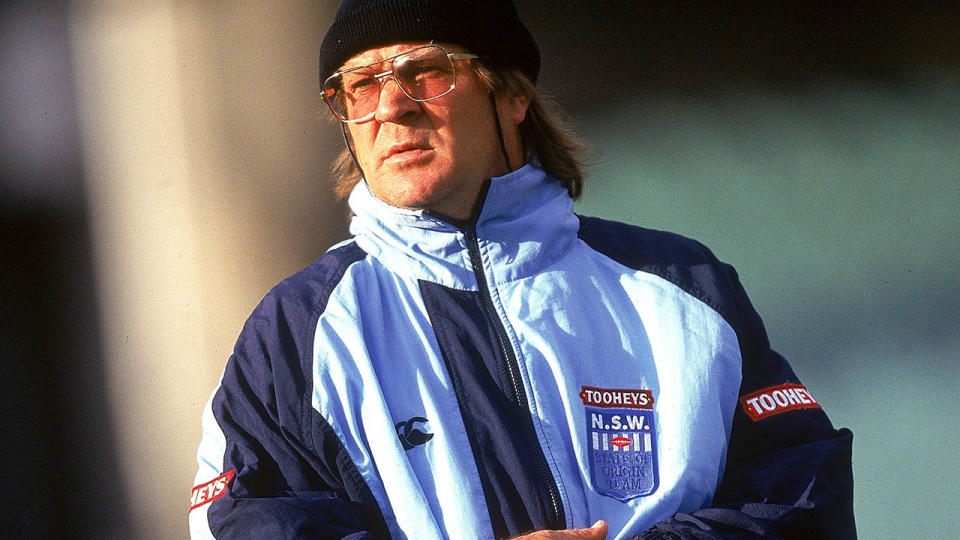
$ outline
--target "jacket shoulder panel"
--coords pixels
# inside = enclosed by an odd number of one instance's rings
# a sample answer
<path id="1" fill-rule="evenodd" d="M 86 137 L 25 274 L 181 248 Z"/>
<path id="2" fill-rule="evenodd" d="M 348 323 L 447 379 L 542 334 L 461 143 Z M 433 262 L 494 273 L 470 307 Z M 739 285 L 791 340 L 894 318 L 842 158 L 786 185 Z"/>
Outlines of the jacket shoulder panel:
<path id="1" fill-rule="evenodd" d="M 709 248 L 694 240 L 677 234 L 591 217 L 580 216 L 579 237 L 592 249 L 629 268 L 655 275 L 675 285 L 706 304 L 716 311 L 737 330 L 737 282 L 733 268 L 719 261 Z"/>
<path id="2" fill-rule="evenodd" d="M 340 282 L 349 267 L 365 257 L 366 253 L 355 242 L 350 242 L 325 253 L 305 268 L 285 279 L 273 288 L 264 298 L 251 315 L 249 324 L 275 320 L 274 315 L 289 315 L 282 318 L 289 323 L 296 323 L 308 327 L 311 334 L 316 320 L 323 311 L 332 292 Z"/>

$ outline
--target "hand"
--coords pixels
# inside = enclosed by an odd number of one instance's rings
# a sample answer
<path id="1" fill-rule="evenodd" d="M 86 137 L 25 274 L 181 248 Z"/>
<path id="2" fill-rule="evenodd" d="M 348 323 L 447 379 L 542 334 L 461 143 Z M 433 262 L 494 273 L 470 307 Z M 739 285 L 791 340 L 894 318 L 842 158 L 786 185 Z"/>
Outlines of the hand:
<path id="1" fill-rule="evenodd" d="M 561 530 L 541 530 L 514 538 L 513 540 L 604 540 L 608 531 L 608 526 L 604 520 L 599 520 L 589 528 Z"/>

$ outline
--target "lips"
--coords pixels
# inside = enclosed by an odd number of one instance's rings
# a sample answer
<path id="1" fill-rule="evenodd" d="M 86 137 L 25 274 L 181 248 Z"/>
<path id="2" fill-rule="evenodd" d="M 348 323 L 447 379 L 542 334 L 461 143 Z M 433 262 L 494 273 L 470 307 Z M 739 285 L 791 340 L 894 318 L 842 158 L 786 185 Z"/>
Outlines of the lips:
<path id="1" fill-rule="evenodd" d="M 418 152 L 429 150 L 428 146 L 421 144 L 406 142 L 408 143 L 401 143 L 390 146 L 384 156 L 383 161 L 395 157 L 402 157 L 408 155 L 412 155 Z"/>

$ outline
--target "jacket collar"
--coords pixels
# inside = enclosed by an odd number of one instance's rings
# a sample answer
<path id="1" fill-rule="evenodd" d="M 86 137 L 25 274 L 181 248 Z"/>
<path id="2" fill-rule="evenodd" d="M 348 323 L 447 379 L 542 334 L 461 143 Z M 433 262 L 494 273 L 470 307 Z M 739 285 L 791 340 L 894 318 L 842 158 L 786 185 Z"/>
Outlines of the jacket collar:
<path id="1" fill-rule="evenodd" d="M 412 210 L 393 207 L 377 199 L 370 191 L 365 182 L 358 183 L 349 197 L 349 204 L 354 213 L 349 229 L 360 247 L 394 273 L 416 279 L 422 279 L 455 288 L 473 290 L 477 288 L 468 248 L 469 228 L 475 231 L 487 278 L 494 285 L 528 277 L 556 261 L 576 238 L 580 222 L 572 210 L 573 204 L 562 184 L 531 163 L 504 176 L 492 178 L 476 222 L 462 228 L 421 210 Z"/>

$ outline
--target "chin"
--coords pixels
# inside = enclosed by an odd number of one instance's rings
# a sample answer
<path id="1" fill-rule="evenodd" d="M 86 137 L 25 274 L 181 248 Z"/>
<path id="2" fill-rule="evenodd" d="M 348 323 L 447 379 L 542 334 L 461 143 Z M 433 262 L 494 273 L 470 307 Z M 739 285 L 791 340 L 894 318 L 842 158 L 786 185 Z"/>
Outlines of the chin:
<path id="1" fill-rule="evenodd" d="M 420 177 L 412 178 L 399 178 L 407 175 L 393 175 L 394 179 L 385 185 L 381 184 L 370 187 L 377 197 L 391 205 L 406 208 L 425 209 L 431 206 L 442 197 L 444 190 L 444 182 L 440 179 Z"/>

